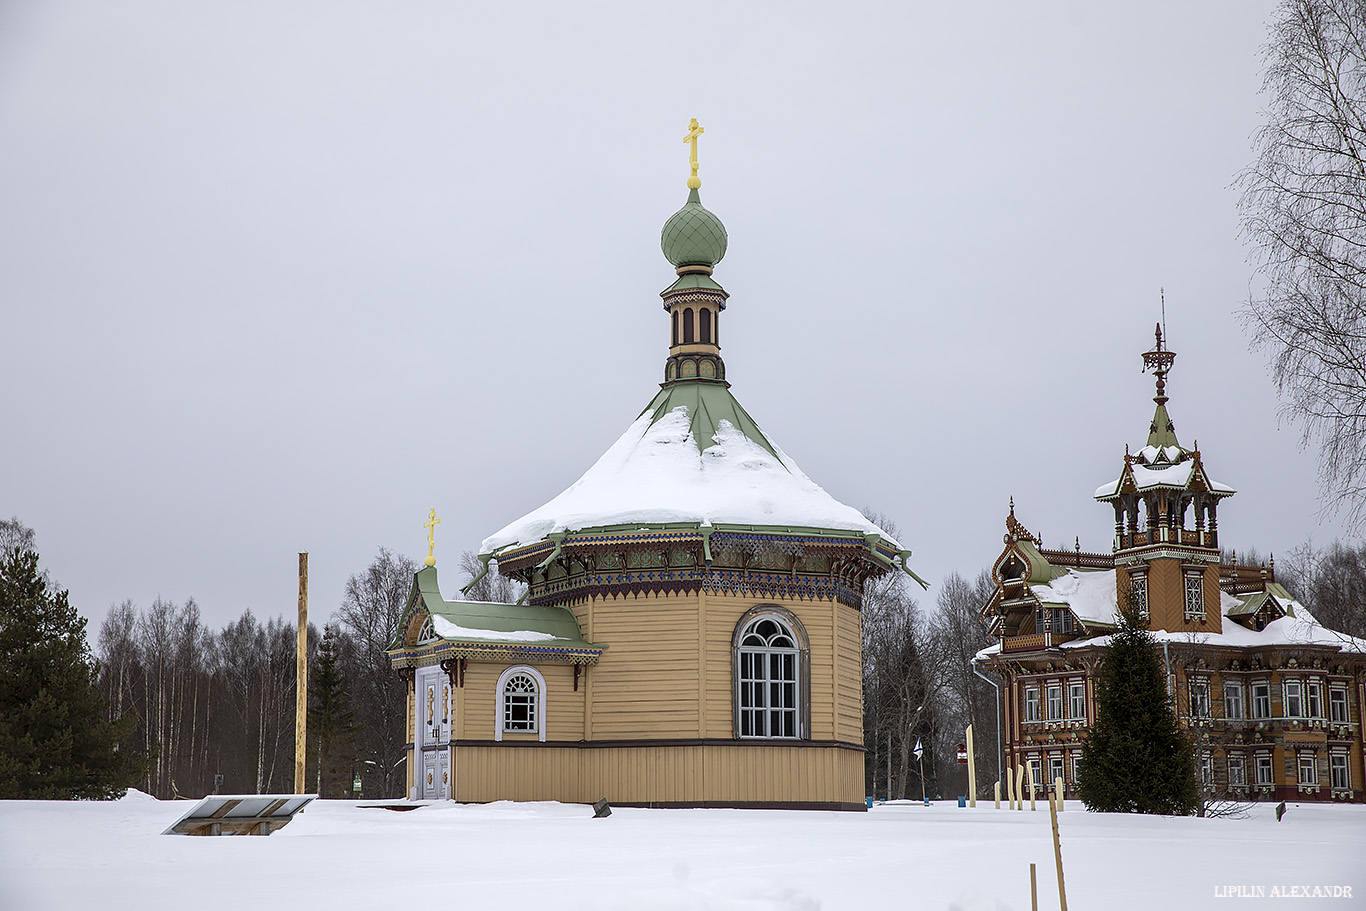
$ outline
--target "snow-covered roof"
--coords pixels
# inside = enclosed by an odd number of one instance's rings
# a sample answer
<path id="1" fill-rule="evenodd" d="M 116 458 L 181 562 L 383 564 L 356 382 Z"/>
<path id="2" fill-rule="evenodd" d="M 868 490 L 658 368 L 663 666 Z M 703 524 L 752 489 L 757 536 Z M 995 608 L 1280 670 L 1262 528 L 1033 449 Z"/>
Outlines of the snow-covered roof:
<path id="1" fill-rule="evenodd" d="M 1287 615 L 1269 623 L 1261 630 L 1250 629 L 1227 617 L 1240 608 L 1243 600 L 1220 591 L 1220 609 L 1224 617 L 1220 633 L 1150 630 L 1156 641 L 1179 642 L 1197 642 L 1205 645 L 1244 647 L 1311 645 L 1336 647 L 1345 652 L 1366 653 L 1366 641 L 1323 627 L 1302 603 L 1286 597 L 1276 598 L 1288 611 Z M 1114 575 L 1109 572 L 1085 573 L 1070 569 L 1068 574 L 1047 585 L 1037 585 L 1030 587 L 1043 601 L 1067 603 L 1083 622 L 1087 619 L 1080 611 L 1104 611 L 1107 601 L 1100 579 L 1109 579 L 1108 598 L 1109 620 L 1097 616 L 1102 622 L 1117 623 Z M 1108 645 L 1111 637 L 1105 636 L 1069 640 L 1054 646 L 1060 648 L 1072 648 Z M 1000 642 L 978 651 L 978 657 L 985 658 L 1000 652 Z"/>
<path id="2" fill-rule="evenodd" d="M 1116 622 L 1117 600 L 1115 573 L 1107 570 L 1087 571 L 1069 569 L 1066 573 L 1046 584 L 1037 584 L 1030 587 L 1034 595 L 1045 603 L 1066 604 L 1081 622 L 1101 623 L 1111 625 Z"/>
<path id="3" fill-rule="evenodd" d="M 1168 461 L 1175 458 L 1167 454 L 1174 450 L 1179 454 L 1185 452 L 1178 447 L 1166 447 L 1161 449 L 1149 446 L 1139 450 L 1139 456 L 1130 465 L 1136 487 L 1139 491 L 1158 486 L 1171 486 L 1184 488 L 1190 484 L 1195 462 L 1189 455 L 1181 461 Z M 1117 493 L 1123 480 L 1122 476 L 1099 486 L 1093 496 L 1098 498 L 1109 497 Z M 1210 489 L 1216 492 L 1230 494 L 1236 492 L 1234 488 L 1206 477 Z M 1154 465 L 1153 460 L 1165 456 Z"/>
<path id="4" fill-rule="evenodd" d="M 486 554 L 515 545 L 529 545 L 555 533 L 603 526 L 684 523 L 804 527 L 878 534 L 894 547 L 901 546 L 857 510 L 839 502 L 805 475 L 792 459 L 763 435 L 722 384 L 707 384 L 699 390 L 663 389 L 626 431 L 579 480 L 549 502 L 486 538 L 479 549 Z"/>
<path id="5" fill-rule="evenodd" d="M 533 642 L 568 641 L 550 633 L 533 630 L 508 630 L 504 631 L 464 627 L 437 614 L 432 614 L 433 631 L 443 639 L 462 640 Z"/>
<path id="6" fill-rule="evenodd" d="M 522 648 L 553 648 L 600 652 L 603 647 L 584 641 L 576 616 L 569 609 L 556 606 L 445 600 L 441 593 L 435 566 L 425 566 L 415 574 L 409 600 L 390 650 L 391 655 L 406 648 L 405 641 L 413 614 L 425 610 L 431 620 L 431 631 L 437 639 L 446 642 L 512 646 Z M 429 645 L 431 640 L 418 636 L 417 646 Z"/>

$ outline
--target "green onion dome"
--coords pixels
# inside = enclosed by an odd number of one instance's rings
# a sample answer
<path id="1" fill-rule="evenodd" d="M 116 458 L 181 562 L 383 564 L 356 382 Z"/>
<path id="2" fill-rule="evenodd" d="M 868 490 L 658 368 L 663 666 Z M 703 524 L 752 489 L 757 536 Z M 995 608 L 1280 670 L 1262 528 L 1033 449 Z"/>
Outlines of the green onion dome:
<path id="1" fill-rule="evenodd" d="M 662 230 L 661 245 L 664 256 L 673 266 L 696 265 L 714 266 L 724 257 L 727 246 L 727 233 L 720 219 L 701 205 L 698 190 L 692 188 L 685 206 L 668 219 Z"/>

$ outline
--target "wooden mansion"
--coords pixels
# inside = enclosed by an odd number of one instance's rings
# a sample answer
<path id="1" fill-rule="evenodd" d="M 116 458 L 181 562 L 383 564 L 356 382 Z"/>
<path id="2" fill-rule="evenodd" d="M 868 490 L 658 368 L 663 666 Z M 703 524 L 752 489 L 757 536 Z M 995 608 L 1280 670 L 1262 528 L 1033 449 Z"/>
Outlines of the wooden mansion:
<path id="1" fill-rule="evenodd" d="M 1195 748 L 1199 778 L 1206 795 L 1243 799 L 1363 801 L 1363 702 L 1366 698 L 1366 642 L 1325 628 L 1275 580 L 1274 567 L 1221 563 L 1217 514 L 1220 503 L 1235 492 L 1210 478 L 1199 450 L 1181 447 L 1166 408 L 1165 379 L 1176 355 L 1165 348 L 1159 326 L 1155 348 L 1142 356 L 1157 378 L 1156 408 L 1145 445 L 1134 454 L 1126 450 L 1119 478 L 1100 487 L 1093 496 L 1114 510 L 1114 538 L 1110 554 L 1048 549 L 1017 520 L 1012 500 L 1003 547 L 991 570 L 996 589 L 982 609 L 996 643 L 981 652 L 974 663 L 998 676 L 1005 763 L 1032 769 L 1035 782 L 1062 780 L 1073 795 L 1081 745 L 1095 716 L 1094 681 L 1121 595 L 1132 599 L 1162 647 L 1170 699 Z"/>

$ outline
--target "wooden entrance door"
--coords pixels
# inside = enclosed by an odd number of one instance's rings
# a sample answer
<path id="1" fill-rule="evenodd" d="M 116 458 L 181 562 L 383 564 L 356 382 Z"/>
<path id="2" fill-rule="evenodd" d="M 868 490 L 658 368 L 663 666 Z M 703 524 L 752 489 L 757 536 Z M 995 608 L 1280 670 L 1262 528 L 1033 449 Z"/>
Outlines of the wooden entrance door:
<path id="1" fill-rule="evenodd" d="M 448 799 L 451 793 L 449 745 L 454 708 L 449 678 L 439 667 L 419 668 L 416 675 L 417 716 L 416 743 L 418 758 L 416 793 L 418 799 Z"/>

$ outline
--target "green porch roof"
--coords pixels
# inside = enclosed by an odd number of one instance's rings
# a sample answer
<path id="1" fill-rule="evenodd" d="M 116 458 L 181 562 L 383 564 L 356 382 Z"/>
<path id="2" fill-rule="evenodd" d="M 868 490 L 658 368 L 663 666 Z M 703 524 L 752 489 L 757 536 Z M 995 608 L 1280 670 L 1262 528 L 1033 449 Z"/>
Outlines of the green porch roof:
<path id="1" fill-rule="evenodd" d="M 567 608 L 535 605 L 445 600 L 439 591 L 436 567 L 424 567 L 414 577 L 413 590 L 398 631 L 401 636 L 414 612 L 425 608 L 432 617 L 444 620 L 445 624 L 434 623 L 434 632 L 442 641 L 505 645 L 527 648 L 544 647 L 601 649 L 606 647 L 584 641 L 575 615 Z M 391 650 L 402 647 L 403 643 L 399 641 L 391 644 Z"/>

